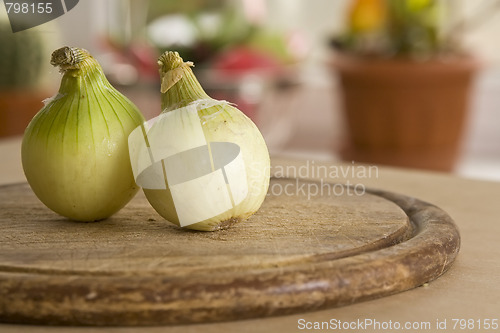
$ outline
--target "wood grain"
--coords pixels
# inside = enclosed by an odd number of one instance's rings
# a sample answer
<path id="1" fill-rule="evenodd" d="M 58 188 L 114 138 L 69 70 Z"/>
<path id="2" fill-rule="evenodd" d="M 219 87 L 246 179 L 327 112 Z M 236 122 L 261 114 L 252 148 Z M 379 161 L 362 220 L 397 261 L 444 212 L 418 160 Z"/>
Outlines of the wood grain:
<path id="1" fill-rule="evenodd" d="M 226 230 L 211 233 L 183 230 L 159 217 L 142 195 L 138 195 L 129 205 L 110 219 L 93 223 L 79 223 L 57 216 L 40 203 L 26 184 L 0 187 L 0 321 L 36 324 L 91 325 L 157 325 L 222 321 L 287 314 L 338 306 L 391 294 L 413 288 L 438 277 L 448 269 L 458 252 L 460 241 L 459 233 L 450 217 L 439 208 L 415 199 L 382 191 L 355 195 L 346 188 L 340 196 L 323 187 L 323 193 L 312 195 L 311 189 L 321 184 L 293 179 L 276 179 L 271 182 L 275 189 L 288 187 L 288 194 L 269 195 L 260 211 L 247 221 Z"/>

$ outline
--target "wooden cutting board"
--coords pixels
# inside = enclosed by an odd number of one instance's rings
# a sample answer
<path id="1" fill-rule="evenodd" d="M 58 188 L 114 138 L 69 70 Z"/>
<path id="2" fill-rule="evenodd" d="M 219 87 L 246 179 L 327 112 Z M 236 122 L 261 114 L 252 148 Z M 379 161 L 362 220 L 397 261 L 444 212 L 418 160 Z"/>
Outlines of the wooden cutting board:
<path id="1" fill-rule="evenodd" d="M 39 202 L 27 184 L 0 186 L 0 321 L 17 323 L 79 325 L 158 325 L 223 321 L 297 313 L 339 306 L 393 294 L 419 286 L 440 276 L 451 266 L 459 250 L 460 237 L 457 229 L 448 215 L 437 207 L 413 198 L 381 191 L 371 191 L 360 195 L 351 188 L 323 184 L 294 179 L 273 179 L 270 192 L 259 212 L 248 220 L 229 229 L 215 232 L 203 232 L 184 230 L 164 220 L 151 208 L 143 195 L 139 194 L 122 211 L 107 220 L 91 223 L 72 222 L 53 213 Z"/>

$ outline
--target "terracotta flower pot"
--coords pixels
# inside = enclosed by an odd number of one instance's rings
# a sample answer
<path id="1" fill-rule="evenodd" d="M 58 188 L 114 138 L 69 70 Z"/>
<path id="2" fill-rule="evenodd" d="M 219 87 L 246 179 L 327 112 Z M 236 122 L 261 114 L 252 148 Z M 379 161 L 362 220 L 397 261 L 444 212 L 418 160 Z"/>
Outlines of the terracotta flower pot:
<path id="1" fill-rule="evenodd" d="M 0 90 L 0 137 L 18 135 L 22 135 L 25 129 L 31 120 L 35 115 L 43 106 L 43 99 L 47 98 L 47 94 L 40 91 L 24 90 Z"/>
<path id="2" fill-rule="evenodd" d="M 464 124 L 467 114 L 469 93 L 472 79 L 477 67 L 475 62 L 467 58 L 428 61 L 420 62 L 409 60 L 364 60 L 342 56 L 335 58 L 333 66 L 335 73 L 339 74 L 341 94 L 343 100 L 349 135 L 347 147 L 341 154 L 344 159 L 362 162 L 447 171 L 452 171 L 458 156 Z"/>

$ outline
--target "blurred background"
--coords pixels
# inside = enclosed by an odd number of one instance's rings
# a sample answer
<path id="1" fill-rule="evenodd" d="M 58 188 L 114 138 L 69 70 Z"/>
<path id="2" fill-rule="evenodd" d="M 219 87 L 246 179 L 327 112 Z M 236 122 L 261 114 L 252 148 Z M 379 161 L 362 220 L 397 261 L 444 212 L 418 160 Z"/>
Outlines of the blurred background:
<path id="1" fill-rule="evenodd" d="M 28 122 L 42 106 L 42 100 L 55 94 L 60 80 L 59 72 L 49 64 L 50 52 L 64 45 L 86 48 L 101 63 L 111 83 L 135 103 L 149 120 L 160 113 L 159 81 L 156 60 L 164 50 L 177 50 L 185 60 L 194 62 L 196 75 L 211 97 L 236 103 L 261 129 L 272 155 L 327 160 L 343 160 L 451 172 L 464 176 L 500 181 L 500 45 L 497 41 L 500 33 L 500 1 L 494 0 L 313 0 L 85 0 L 60 18 L 35 28 L 13 34 L 8 23 L 4 5 L 0 8 L 0 140 L 7 140 L 21 136 Z"/>

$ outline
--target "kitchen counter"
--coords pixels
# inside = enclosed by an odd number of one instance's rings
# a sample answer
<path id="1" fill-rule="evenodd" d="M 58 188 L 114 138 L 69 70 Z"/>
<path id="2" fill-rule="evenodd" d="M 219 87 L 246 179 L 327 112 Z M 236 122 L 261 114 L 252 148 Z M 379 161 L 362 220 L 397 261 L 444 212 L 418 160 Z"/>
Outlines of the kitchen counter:
<path id="1" fill-rule="evenodd" d="M 329 330 L 340 331 L 338 323 L 347 322 L 359 332 L 374 332 L 391 331 L 390 326 L 407 325 L 420 328 L 405 331 L 438 331 L 443 332 L 466 331 L 473 332 L 500 331 L 500 306 L 497 301 L 500 297 L 500 261 L 499 257 L 500 247 L 499 237 L 500 233 L 500 182 L 483 181 L 466 179 L 448 174 L 385 167 L 365 166 L 339 162 L 296 159 L 274 156 L 272 172 L 278 176 L 297 176 L 335 182 L 356 184 L 412 196 L 434 204 L 446 211 L 454 220 L 460 230 L 462 241 L 461 250 L 452 268 L 438 279 L 418 288 L 391 296 L 338 308 L 333 308 L 315 312 L 269 318 L 209 324 L 168 327 L 134 328 L 96 328 L 27 326 L 0 324 L 0 332 L 199 332 L 290 332 L 307 331 L 324 322 L 331 324 Z M 20 160 L 20 137 L 0 140 L 0 185 L 25 181 Z M 321 173 L 321 170 L 329 170 L 328 174 Z"/>

